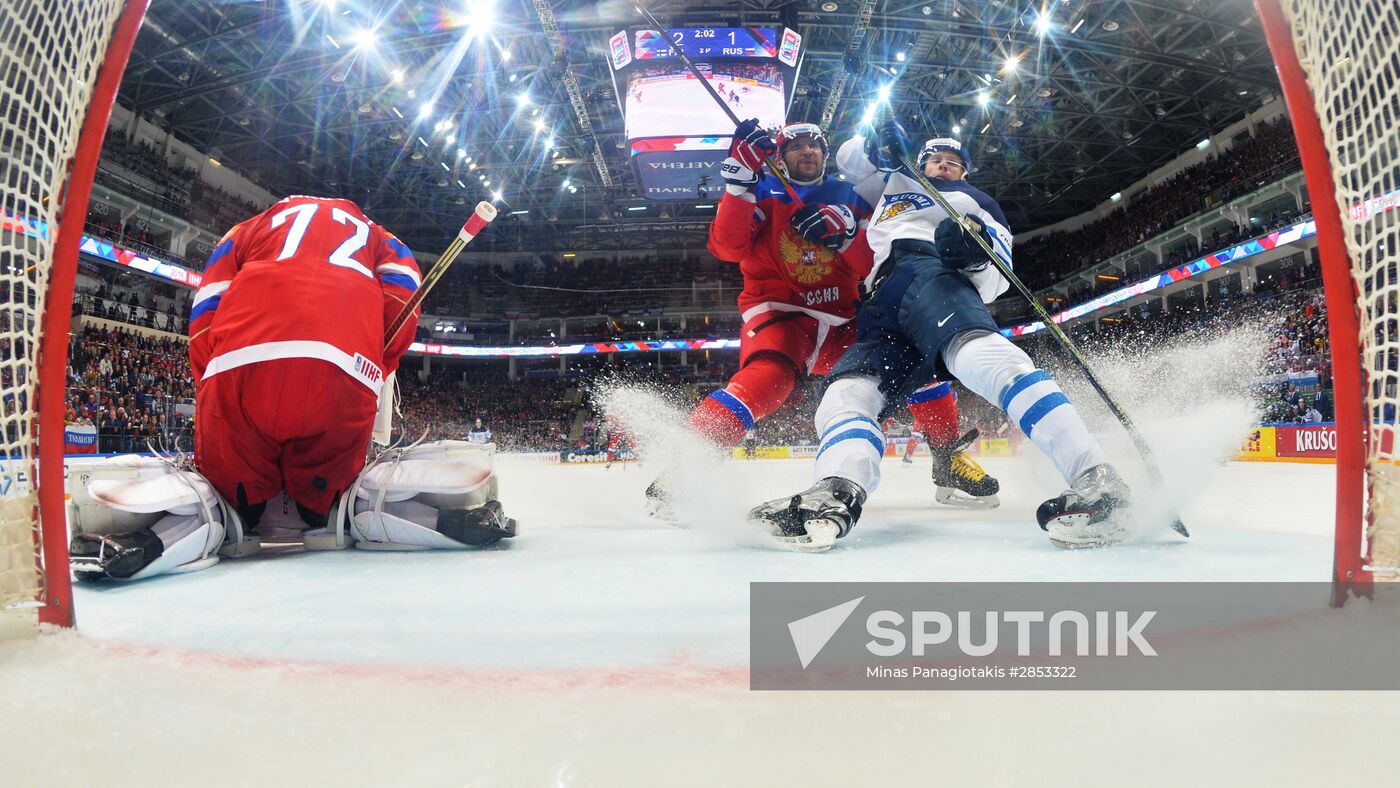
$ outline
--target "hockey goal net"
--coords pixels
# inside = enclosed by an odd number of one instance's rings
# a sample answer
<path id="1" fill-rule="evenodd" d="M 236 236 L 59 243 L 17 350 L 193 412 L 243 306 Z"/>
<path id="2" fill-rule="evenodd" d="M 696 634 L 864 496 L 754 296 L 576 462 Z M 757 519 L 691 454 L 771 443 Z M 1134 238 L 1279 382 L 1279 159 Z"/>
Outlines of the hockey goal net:
<path id="1" fill-rule="evenodd" d="M 1348 591 L 1361 591 L 1376 576 L 1394 576 L 1400 568 L 1400 470 L 1396 444 L 1400 405 L 1400 151 L 1400 3 L 1395 0 L 1256 0 L 1279 72 L 1300 149 L 1317 225 L 1328 308 L 1334 372 L 1338 451 L 1336 544 L 1334 574 L 1340 602 Z"/>
<path id="2" fill-rule="evenodd" d="M 40 621 L 71 626 L 73 618 L 67 560 L 63 462 L 64 392 L 71 305 L 78 251 L 95 166 L 115 92 L 148 0 L 5 0 L 0 3 L 0 284 L 0 446 L 0 615 L 35 607 Z"/>

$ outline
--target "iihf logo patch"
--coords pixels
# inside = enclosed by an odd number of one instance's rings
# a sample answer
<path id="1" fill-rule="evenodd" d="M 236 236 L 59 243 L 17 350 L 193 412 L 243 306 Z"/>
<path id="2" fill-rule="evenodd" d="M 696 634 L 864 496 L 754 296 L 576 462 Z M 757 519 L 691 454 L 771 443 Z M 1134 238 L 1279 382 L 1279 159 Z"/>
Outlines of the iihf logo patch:
<path id="1" fill-rule="evenodd" d="M 875 223 L 879 223 L 891 219 L 907 211 L 931 207 L 934 203 L 930 197 L 924 194 L 911 192 L 883 196 L 884 205 Z"/>

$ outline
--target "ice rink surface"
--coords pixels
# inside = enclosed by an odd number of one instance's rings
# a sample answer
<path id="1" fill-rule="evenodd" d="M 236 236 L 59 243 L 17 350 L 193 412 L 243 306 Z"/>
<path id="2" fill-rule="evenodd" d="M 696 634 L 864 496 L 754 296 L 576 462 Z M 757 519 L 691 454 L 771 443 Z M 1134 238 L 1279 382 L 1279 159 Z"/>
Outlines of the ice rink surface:
<path id="1" fill-rule="evenodd" d="M 464 553 L 289 553 L 221 564 L 207 571 L 127 585 L 78 588 L 79 631 L 0 641 L 0 764 L 8 785 L 128 784 L 525 785 L 903 784 L 990 785 L 1322 785 L 1336 778 L 1338 752 L 1383 752 L 1400 730 L 1400 706 L 1386 693 L 949 692 L 755 693 L 746 689 L 749 581 L 1327 580 L 1331 557 L 1333 466 L 1231 463 L 1203 473 L 1183 517 L 1195 535 L 1186 543 L 1162 529 L 1116 549 L 1071 552 L 1054 549 L 1033 522 L 1034 506 L 1059 489 L 1039 459 L 990 459 L 983 464 L 1004 484 L 1001 509 L 971 513 L 934 506 L 926 456 L 913 468 L 887 458 L 884 481 L 852 535 L 827 555 L 801 555 L 764 549 L 737 521 L 748 505 L 807 487 L 810 461 L 729 462 L 707 481 L 713 497 L 685 531 L 653 522 L 642 511 L 652 466 L 552 466 L 505 456 L 499 462 L 502 502 L 520 522 L 520 536 L 506 547 Z"/>

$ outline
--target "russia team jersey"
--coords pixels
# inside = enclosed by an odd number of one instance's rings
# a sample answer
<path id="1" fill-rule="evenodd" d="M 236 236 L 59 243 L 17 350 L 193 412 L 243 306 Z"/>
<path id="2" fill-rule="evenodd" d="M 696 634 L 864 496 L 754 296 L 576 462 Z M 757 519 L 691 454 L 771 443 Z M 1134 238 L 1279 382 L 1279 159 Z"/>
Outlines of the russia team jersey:
<path id="1" fill-rule="evenodd" d="M 421 284 L 419 269 L 409 249 L 389 232 L 369 220 L 354 202 L 342 199 L 292 196 L 232 228 L 214 249 L 193 303 L 190 324 L 190 355 L 196 382 L 246 364 L 285 358 L 317 358 L 333 364 L 376 393 L 412 342 L 418 322 L 416 312 L 388 347 L 384 346 L 384 330 Z"/>
<path id="2" fill-rule="evenodd" d="M 886 171 L 877 169 L 864 154 L 864 138 L 857 135 L 842 145 L 837 154 L 838 169 L 855 185 L 855 190 L 875 208 L 867 230 L 867 238 L 876 265 L 866 277 L 866 286 L 870 287 L 881 265 L 889 255 L 892 241 L 900 239 L 913 239 L 934 242 L 935 229 L 949 215 L 906 170 Z M 932 184 L 960 214 L 977 216 L 991 231 L 993 248 L 1009 268 L 1012 264 L 1012 235 L 1003 212 L 994 199 L 962 180 L 931 179 Z M 989 303 L 1009 288 L 1009 284 L 996 268 L 990 265 L 981 271 L 967 273 L 984 303 Z"/>
<path id="3" fill-rule="evenodd" d="M 809 185 L 792 184 L 804 205 L 819 204 L 847 205 L 861 225 L 856 238 L 843 253 L 809 242 L 792 228 L 790 218 L 799 209 L 778 179 L 770 175 L 761 178 L 752 191 L 739 197 L 725 190 L 710 229 L 708 250 L 719 259 L 740 264 L 745 286 L 739 298 L 739 307 L 744 321 L 767 310 L 804 312 L 829 325 L 839 325 L 853 318 L 858 295 L 858 284 L 870 269 L 873 260 L 864 238 L 864 226 L 872 207 L 846 182 L 829 176 Z"/>

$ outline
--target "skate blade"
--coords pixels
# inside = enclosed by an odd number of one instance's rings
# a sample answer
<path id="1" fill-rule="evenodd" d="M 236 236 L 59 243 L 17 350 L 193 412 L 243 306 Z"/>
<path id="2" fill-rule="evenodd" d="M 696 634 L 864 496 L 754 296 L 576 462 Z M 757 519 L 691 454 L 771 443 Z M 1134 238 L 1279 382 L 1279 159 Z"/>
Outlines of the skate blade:
<path id="1" fill-rule="evenodd" d="M 649 518 L 666 525 L 682 529 L 687 529 L 691 528 L 691 523 L 682 521 L 671 505 L 648 498 L 646 506 L 646 513 Z"/>
<path id="2" fill-rule="evenodd" d="M 805 553 L 821 553 L 832 549 L 840 532 L 839 526 L 828 521 L 820 520 L 810 520 L 803 524 L 807 534 L 800 536 L 785 536 L 775 527 L 771 533 L 771 537 L 778 546 L 789 551 Z"/>
<path id="3" fill-rule="evenodd" d="M 1127 534 L 1126 528 L 1119 524 L 1108 520 L 1089 524 L 1090 515 L 1086 513 L 1066 513 L 1049 521 L 1046 526 L 1047 533 L 1052 544 L 1057 547 L 1070 550 L 1108 547 L 1121 543 Z"/>
<path id="4" fill-rule="evenodd" d="M 979 510 L 995 509 L 1001 505 L 997 494 L 979 497 L 970 495 L 960 490 L 952 488 L 936 487 L 935 499 L 937 503 L 956 508 Z"/>

